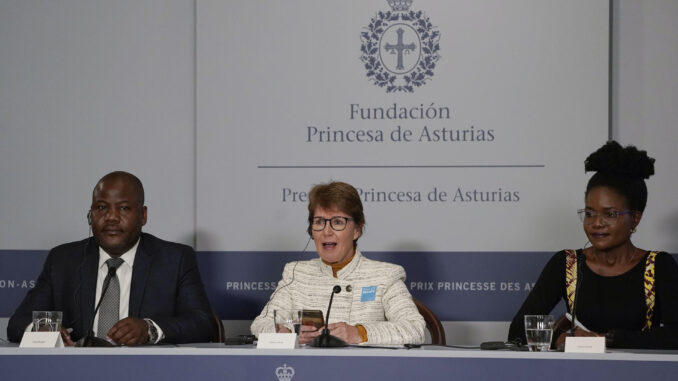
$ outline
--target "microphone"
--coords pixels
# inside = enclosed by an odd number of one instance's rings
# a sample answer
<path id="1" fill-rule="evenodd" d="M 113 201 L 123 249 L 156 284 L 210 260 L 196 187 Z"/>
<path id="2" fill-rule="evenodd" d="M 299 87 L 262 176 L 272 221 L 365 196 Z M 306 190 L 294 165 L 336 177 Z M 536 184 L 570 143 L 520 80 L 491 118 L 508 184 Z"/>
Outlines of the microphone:
<path id="1" fill-rule="evenodd" d="M 483 342 L 479 345 L 481 350 L 505 350 L 520 351 L 521 345 L 520 340 L 514 339 L 514 340 L 503 342 L 505 341 L 495 341 Z"/>
<path id="2" fill-rule="evenodd" d="M 269 302 L 267 302 L 265 308 L 264 312 L 260 315 L 265 316 L 266 316 L 269 309 L 269 303 L 273 298 L 276 294 L 276 293 L 285 288 L 289 286 L 294 282 L 295 278 L 295 271 L 299 261 L 295 261 L 294 265 L 292 269 L 292 279 L 287 283 L 281 286 L 275 290 L 274 291 L 269 298 Z M 301 252 L 302 253 L 306 252 L 306 248 L 307 249 L 310 242 L 313 238 L 311 237 L 310 236 L 305 246 Z"/>
<path id="3" fill-rule="evenodd" d="M 582 278 L 582 266 L 585 259 L 585 255 L 581 255 L 577 254 L 577 282 L 575 288 L 575 293 L 573 302 L 572 313 L 572 323 L 570 328 L 567 333 L 567 336 L 574 336 L 574 331 L 576 327 L 575 323 L 576 321 L 576 313 L 578 297 L 578 294 L 581 288 Z"/>
<path id="4" fill-rule="evenodd" d="M 102 338 L 96 337 L 93 332 L 93 327 L 96 316 L 110 283 L 111 278 L 115 275 L 117 269 L 114 267 L 109 267 L 109 270 L 105 280 L 100 298 L 95 308 L 90 327 L 85 336 L 76 343 L 75 347 L 113 347 L 114 345 L 108 341 Z"/>
<path id="5" fill-rule="evenodd" d="M 349 345 L 343 340 L 337 337 L 331 335 L 328 327 L 329 323 L 329 318 L 334 294 L 340 293 L 341 289 L 340 285 L 335 285 L 333 288 L 328 307 L 326 316 L 325 327 L 320 335 L 316 337 L 312 340 L 310 345 L 313 347 L 345 347 Z"/>

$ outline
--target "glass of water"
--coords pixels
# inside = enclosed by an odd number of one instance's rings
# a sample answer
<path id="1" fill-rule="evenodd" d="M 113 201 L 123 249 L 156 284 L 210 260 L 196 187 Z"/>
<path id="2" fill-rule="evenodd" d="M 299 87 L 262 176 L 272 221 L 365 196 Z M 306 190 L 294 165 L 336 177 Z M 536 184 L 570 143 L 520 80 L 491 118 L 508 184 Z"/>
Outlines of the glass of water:
<path id="1" fill-rule="evenodd" d="M 300 328 L 302 319 L 302 310 L 292 309 L 278 309 L 274 311 L 274 319 L 276 331 L 278 333 L 290 333 L 295 332 L 298 336 Z"/>
<path id="2" fill-rule="evenodd" d="M 548 351 L 550 347 L 553 333 L 554 319 L 553 315 L 525 315 L 524 320 L 527 343 L 529 351 Z"/>
<path id="3" fill-rule="evenodd" d="M 60 331 L 61 327 L 62 319 L 62 311 L 32 311 L 33 325 L 33 331 L 40 332 L 53 332 Z"/>

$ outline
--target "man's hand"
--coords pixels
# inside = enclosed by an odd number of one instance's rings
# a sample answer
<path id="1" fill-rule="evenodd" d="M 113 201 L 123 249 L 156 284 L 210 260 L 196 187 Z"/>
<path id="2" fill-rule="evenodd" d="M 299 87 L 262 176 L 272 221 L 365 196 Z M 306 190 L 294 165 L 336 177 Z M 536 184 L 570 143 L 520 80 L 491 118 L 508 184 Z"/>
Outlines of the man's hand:
<path id="1" fill-rule="evenodd" d="M 117 322 L 108 332 L 107 337 L 109 338 L 119 345 L 134 346 L 142 345 L 147 343 L 149 339 L 148 332 L 148 326 L 146 320 L 131 317 L 127 317 Z"/>
<path id="2" fill-rule="evenodd" d="M 65 346 L 74 346 L 75 344 L 72 340 L 69 333 L 67 328 L 63 327 L 61 327 L 60 331 L 62 339 L 63 342 Z"/>

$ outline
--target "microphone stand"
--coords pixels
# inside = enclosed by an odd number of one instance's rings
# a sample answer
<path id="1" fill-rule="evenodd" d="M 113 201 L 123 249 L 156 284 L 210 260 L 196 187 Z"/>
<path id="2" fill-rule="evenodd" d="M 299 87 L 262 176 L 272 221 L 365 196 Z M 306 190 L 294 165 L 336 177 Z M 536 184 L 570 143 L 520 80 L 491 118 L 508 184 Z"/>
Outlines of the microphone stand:
<path id="1" fill-rule="evenodd" d="M 325 327 L 320 335 L 316 337 L 311 341 L 310 345 L 313 347 L 329 348 L 334 347 L 347 347 L 348 345 L 345 341 L 335 336 L 331 335 L 328 328 L 330 312 L 334 294 L 341 292 L 341 287 L 336 284 L 333 288 L 328 307 Z"/>
<path id="2" fill-rule="evenodd" d="M 103 286 L 102 293 L 93 314 L 92 321 L 89 329 L 86 335 L 75 343 L 75 347 L 113 347 L 114 345 L 108 341 L 102 338 L 96 337 L 93 332 L 94 320 L 108 288 L 109 287 L 111 278 L 115 275 L 116 271 L 116 267 L 110 267 L 106 279 L 106 281 Z"/>

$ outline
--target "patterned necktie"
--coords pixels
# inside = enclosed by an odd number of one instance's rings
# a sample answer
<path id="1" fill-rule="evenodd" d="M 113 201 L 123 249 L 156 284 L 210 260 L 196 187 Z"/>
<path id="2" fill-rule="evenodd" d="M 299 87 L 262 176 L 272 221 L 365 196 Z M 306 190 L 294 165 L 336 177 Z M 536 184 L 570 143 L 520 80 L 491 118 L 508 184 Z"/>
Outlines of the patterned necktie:
<path id="1" fill-rule="evenodd" d="M 119 319 L 120 291 L 119 281 L 115 271 L 124 261 L 119 258 L 111 258 L 106 261 L 109 271 L 104 281 L 103 286 L 105 287 L 106 283 L 110 282 L 106 290 L 100 305 L 97 333 L 96 337 L 105 338 L 108 332 Z"/>

